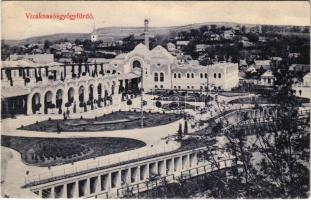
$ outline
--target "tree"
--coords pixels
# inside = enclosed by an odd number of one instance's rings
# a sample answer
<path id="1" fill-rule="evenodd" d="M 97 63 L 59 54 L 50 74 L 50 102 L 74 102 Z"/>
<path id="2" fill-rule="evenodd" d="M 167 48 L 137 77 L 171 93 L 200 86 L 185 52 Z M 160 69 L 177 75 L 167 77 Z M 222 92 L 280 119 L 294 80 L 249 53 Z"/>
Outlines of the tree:
<path id="1" fill-rule="evenodd" d="M 45 50 L 49 49 L 49 48 L 51 44 L 52 43 L 48 40 L 45 40 L 44 43 L 44 48 Z"/>

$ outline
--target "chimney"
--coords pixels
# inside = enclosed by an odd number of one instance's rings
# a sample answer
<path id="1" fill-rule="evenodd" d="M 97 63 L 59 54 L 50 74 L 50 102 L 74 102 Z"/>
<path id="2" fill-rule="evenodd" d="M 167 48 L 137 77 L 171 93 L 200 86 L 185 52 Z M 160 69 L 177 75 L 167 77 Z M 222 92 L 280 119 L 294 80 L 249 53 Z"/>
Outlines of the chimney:
<path id="1" fill-rule="evenodd" d="M 145 46 L 149 49 L 149 36 L 148 23 L 149 23 L 148 19 L 145 19 L 144 22 L 144 35 L 145 37 L 144 42 Z"/>

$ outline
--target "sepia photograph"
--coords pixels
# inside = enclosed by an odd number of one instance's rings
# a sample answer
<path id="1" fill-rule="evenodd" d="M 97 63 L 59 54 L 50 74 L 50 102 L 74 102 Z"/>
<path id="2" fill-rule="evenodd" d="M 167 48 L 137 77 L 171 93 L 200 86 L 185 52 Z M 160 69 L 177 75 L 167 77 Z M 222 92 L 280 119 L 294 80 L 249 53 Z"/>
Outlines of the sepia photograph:
<path id="1" fill-rule="evenodd" d="M 62 198 L 137 199 L 285 199 L 310 198 L 310 105 L 311 85 L 310 62 L 310 2 L 306 1 L 1 1 L 1 198 L 46 199 Z"/>

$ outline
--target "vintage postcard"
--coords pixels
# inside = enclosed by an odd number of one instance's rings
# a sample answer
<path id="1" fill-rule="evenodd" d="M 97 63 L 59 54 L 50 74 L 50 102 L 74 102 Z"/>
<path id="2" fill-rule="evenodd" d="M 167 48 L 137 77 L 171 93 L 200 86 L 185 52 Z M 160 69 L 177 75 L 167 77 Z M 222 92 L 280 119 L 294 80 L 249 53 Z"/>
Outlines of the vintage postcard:
<path id="1" fill-rule="evenodd" d="M 139 198 L 143 199 L 170 198 L 218 198 L 308 198 L 310 194 L 310 80 L 310 3 L 305 1 L 135 1 L 2 1 L 1 6 L 2 19 L 1 58 L 1 198 Z"/>

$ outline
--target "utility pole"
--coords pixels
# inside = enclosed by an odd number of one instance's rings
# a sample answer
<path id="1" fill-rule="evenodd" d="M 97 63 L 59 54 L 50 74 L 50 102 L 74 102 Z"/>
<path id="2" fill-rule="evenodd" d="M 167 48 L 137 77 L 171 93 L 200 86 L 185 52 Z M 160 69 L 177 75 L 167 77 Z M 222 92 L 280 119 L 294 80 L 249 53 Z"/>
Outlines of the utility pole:
<path id="1" fill-rule="evenodd" d="M 143 118 L 143 67 L 141 67 L 141 127 L 142 129 L 144 125 Z"/>

